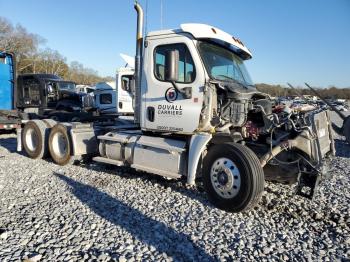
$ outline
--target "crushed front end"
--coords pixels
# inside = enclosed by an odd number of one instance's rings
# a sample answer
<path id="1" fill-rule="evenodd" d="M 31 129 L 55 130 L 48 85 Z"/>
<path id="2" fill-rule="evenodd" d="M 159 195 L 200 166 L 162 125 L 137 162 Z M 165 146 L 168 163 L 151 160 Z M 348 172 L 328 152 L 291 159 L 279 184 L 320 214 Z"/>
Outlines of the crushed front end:
<path id="1" fill-rule="evenodd" d="M 236 50 L 235 48 L 215 42 L 204 40 L 199 42 L 197 46 L 205 66 L 209 78 L 204 87 L 204 99 L 198 131 L 214 133 L 211 143 L 235 142 L 246 145 L 257 155 L 264 170 L 265 179 L 273 181 L 291 184 L 297 183 L 297 193 L 312 199 L 316 186 L 325 175 L 327 159 L 335 153 L 331 125 L 328 112 L 316 106 L 305 103 L 301 106 L 290 106 L 279 103 L 266 94 L 259 92 L 253 84 L 243 62 L 247 57 L 242 55 L 243 49 Z"/>
<path id="2" fill-rule="evenodd" d="M 273 181 L 293 184 L 297 181 L 296 193 L 308 198 L 312 198 L 316 188 L 320 181 L 327 176 L 328 166 L 330 158 L 335 155 L 335 151 L 330 119 L 329 118 L 329 112 L 324 110 L 316 109 L 304 112 L 294 112 L 296 118 L 288 120 L 291 127 L 290 131 L 293 135 L 287 139 L 276 143 L 272 138 L 273 145 L 270 151 L 265 153 L 260 159 L 264 168 L 266 179 Z"/>
<path id="3" fill-rule="evenodd" d="M 217 103 L 212 114 L 211 125 L 215 127 L 215 137 L 229 137 L 232 141 L 243 144 L 253 150 L 258 157 L 264 170 L 266 180 L 288 184 L 297 184 L 296 193 L 311 199 L 320 180 L 326 176 L 328 160 L 335 152 L 330 119 L 328 111 L 309 105 L 297 108 L 292 108 L 286 105 L 278 104 L 267 95 L 259 92 L 252 87 L 247 89 L 241 85 L 215 82 L 211 84 L 211 89 L 215 94 Z"/>

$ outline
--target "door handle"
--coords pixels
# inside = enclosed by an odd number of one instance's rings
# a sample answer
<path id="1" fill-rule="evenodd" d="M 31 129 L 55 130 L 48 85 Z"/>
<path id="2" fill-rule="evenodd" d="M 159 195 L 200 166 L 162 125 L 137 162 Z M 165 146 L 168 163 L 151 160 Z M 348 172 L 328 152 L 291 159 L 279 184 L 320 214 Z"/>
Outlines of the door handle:
<path id="1" fill-rule="evenodd" d="M 150 122 L 154 122 L 155 114 L 155 108 L 151 106 L 147 107 L 147 118 Z"/>

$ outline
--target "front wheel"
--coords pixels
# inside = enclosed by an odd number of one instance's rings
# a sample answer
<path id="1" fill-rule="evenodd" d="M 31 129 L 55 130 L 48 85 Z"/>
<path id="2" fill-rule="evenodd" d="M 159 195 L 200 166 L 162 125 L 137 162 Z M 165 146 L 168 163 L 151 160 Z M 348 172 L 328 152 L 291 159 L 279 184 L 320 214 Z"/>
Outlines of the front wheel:
<path id="1" fill-rule="evenodd" d="M 264 188 L 264 173 L 259 160 L 255 154 L 247 147 L 240 144 L 232 143 L 224 143 L 226 144 L 215 145 L 211 147 L 203 160 L 203 181 L 204 187 L 208 195 L 210 201 L 217 207 L 226 211 L 233 212 L 238 212 L 245 211 L 253 207 L 259 201 Z"/>

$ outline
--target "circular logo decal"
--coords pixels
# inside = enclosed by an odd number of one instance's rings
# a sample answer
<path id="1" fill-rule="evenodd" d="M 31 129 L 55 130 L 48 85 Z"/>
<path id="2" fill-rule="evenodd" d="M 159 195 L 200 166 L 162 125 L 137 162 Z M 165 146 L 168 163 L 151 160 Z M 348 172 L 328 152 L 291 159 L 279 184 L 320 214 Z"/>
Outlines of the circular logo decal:
<path id="1" fill-rule="evenodd" d="M 171 103 L 177 99 L 178 94 L 175 88 L 173 87 L 169 88 L 168 88 L 165 93 L 165 99 L 170 103 Z"/>

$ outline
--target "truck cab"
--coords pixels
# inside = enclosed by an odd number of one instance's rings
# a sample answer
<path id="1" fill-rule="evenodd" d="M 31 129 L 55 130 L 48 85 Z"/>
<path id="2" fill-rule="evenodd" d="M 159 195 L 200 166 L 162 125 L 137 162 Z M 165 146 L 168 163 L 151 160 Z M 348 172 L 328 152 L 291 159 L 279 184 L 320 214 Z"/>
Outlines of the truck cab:
<path id="1" fill-rule="evenodd" d="M 50 74 L 25 74 L 23 75 L 19 75 L 17 81 L 18 85 L 17 90 L 18 95 L 17 102 L 17 107 L 25 111 L 32 109 L 42 110 L 49 109 L 55 109 L 60 106 L 59 101 L 65 99 L 72 101 L 80 102 L 78 96 L 75 91 L 75 83 L 65 81 L 61 78 L 56 75 Z"/>
<path id="2" fill-rule="evenodd" d="M 134 111 L 133 109 L 132 94 L 132 88 L 134 76 L 134 69 L 126 67 L 118 69 L 115 81 L 97 83 L 94 92 L 93 92 L 95 100 L 95 106 L 101 113 L 125 115 L 133 115 Z"/>
<path id="3" fill-rule="evenodd" d="M 196 131 L 209 131 L 214 127 L 210 122 L 214 116 L 213 111 L 216 105 L 209 101 L 215 102 L 214 93 L 209 86 L 209 82 L 225 83 L 229 82 L 234 84 L 246 93 L 252 93 L 257 92 L 244 65 L 244 60 L 251 58 L 251 53 L 240 41 L 217 28 L 202 24 L 182 24 L 178 30 L 165 30 L 149 33 L 145 39 L 142 81 L 141 91 L 142 95 L 141 104 L 142 104 L 141 127 L 146 130 L 163 131 L 174 131 L 180 133 L 192 133 Z M 174 79 L 169 79 L 170 68 L 169 59 L 173 54 L 175 71 Z"/>
<path id="4" fill-rule="evenodd" d="M 62 117 L 62 120 L 67 120 L 71 116 L 76 117 L 73 113 L 77 114 L 82 113 L 93 108 L 93 99 L 83 93 L 78 93 L 76 90 L 76 84 L 70 81 L 66 81 L 56 75 L 50 74 L 24 74 L 18 76 L 17 83 L 17 109 L 34 117 L 36 116 L 52 118 L 58 120 Z"/>

